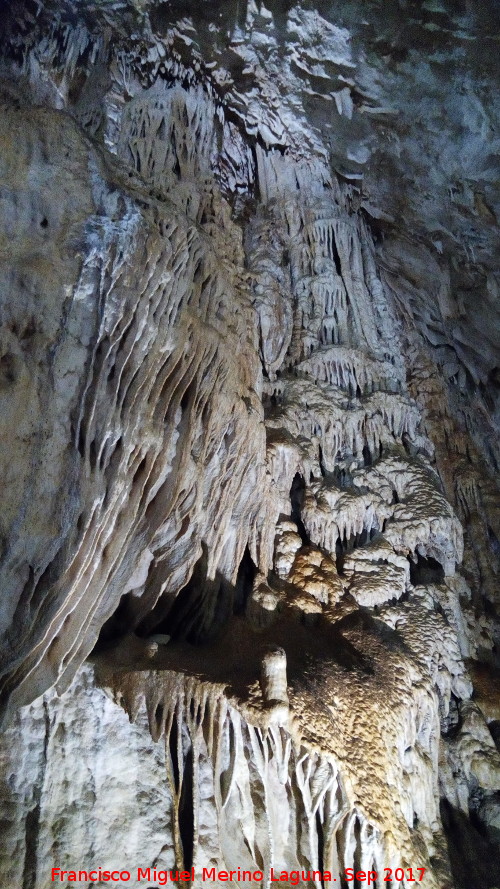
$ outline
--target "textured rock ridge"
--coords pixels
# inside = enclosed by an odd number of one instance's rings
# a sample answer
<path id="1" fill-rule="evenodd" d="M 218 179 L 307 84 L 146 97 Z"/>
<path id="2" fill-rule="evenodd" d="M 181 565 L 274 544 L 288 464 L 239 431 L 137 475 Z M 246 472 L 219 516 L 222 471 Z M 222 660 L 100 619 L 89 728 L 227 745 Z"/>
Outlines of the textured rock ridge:
<path id="1" fill-rule="evenodd" d="M 495 200 L 488 127 L 496 112 L 488 83 L 478 90 L 475 41 L 489 39 L 490 19 L 428 3 L 411 19 L 419 37 L 410 53 L 411 30 L 395 32 L 392 58 L 372 35 L 381 12 L 348 3 L 342 19 L 312 3 L 240 4 L 181 9 L 177 3 L 9 4 L 2 43 L 1 92 L 1 459 L 6 492 L 0 523 L 2 595 L 0 699 L 6 727 L 0 742 L 4 836 L 0 872 L 6 884 L 47 889 L 51 866 L 79 869 L 85 865 L 195 869 L 197 887 L 204 867 L 261 870 L 268 886 L 270 870 L 329 871 L 342 886 L 346 867 L 378 871 L 424 867 L 427 887 L 495 887 L 500 829 L 498 547 L 497 282 L 493 261 Z M 449 184 L 451 158 L 434 171 L 435 198 L 400 186 L 416 239 L 408 238 L 395 197 L 398 151 L 383 145 L 393 118 L 393 137 L 416 170 L 415 129 L 396 92 L 416 59 L 413 80 L 435 104 L 436 70 L 450 56 L 450 96 L 458 96 L 461 44 L 472 41 L 464 68 L 484 125 L 474 184 L 468 183 L 475 219 L 456 201 L 445 232 L 440 201 Z M 455 284 L 460 273 L 479 302 L 477 326 L 466 331 L 464 291 Z M 423 60 L 429 30 L 436 34 L 430 63 Z M 437 137 L 431 120 L 421 138 L 427 146 Z M 479 255 L 473 270 L 465 243 Z"/>

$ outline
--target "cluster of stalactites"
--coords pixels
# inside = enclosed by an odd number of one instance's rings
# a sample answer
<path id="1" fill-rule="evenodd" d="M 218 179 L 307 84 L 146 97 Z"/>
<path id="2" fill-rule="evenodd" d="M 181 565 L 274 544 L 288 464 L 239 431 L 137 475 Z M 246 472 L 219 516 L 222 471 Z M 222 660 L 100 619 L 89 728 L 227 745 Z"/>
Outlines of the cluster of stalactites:
<path id="1" fill-rule="evenodd" d="M 159 207 L 146 197 L 140 202 L 115 182 L 104 181 L 99 158 L 85 141 L 75 176 L 91 175 L 96 207 L 78 236 L 83 259 L 67 304 L 67 285 L 58 279 L 68 272 L 62 260 L 75 254 L 61 233 L 54 270 L 54 293 L 42 294 L 49 305 L 53 299 L 60 330 L 49 330 L 44 314 L 40 321 L 40 353 L 53 348 L 54 358 L 46 386 L 59 422 L 50 423 L 42 409 L 30 409 L 32 429 L 41 429 L 54 465 L 61 502 L 74 512 L 57 516 L 41 532 L 14 543 L 11 555 L 13 568 L 5 582 L 6 600 L 23 628 L 22 656 L 1 679 L 5 696 L 24 683 L 19 699 L 42 692 L 54 681 L 65 687 L 84 657 L 92 650 L 102 626 L 128 593 L 134 601 L 135 622 L 150 612 L 162 595 L 174 597 L 188 580 L 201 553 L 201 538 L 207 543 L 208 577 L 217 573 L 234 582 L 246 545 L 257 523 L 254 490 L 264 484 L 264 434 L 258 384 L 260 369 L 252 331 L 254 313 L 240 287 L 241 243 L 229 221 L 226 228 L 239 264 L 226 255 L 219 263 L 225 236 L 210 239 L 171 205 Z M 67 144 L 79 145 L 76 126 L 63 115 L 39 114 L 40 139 L 49 141 L 49 127 L 61 127 L 60 147 L 50 133 L 50 151 L 57 160 Z M 19 177 L 27 191 L 26 207 L 37 206 L 39 159 L 28 148 L 19 154 Z M 35 440 L 34 433 L 23 451 L 17 450 L 20 478 L 25 466 L 35 466 L 36 482 L 43 489 L 47 477 L 28 451 Z M 13 113 L 17 126 L 29 131 L 24 112 Z M 72 224 L 74 208 L 68 199 L 63 211 Z M 23 249 L 24 228 L 20 227 L 14 249 Z M 30 273 L 32 252 L 24 260 L 23 274 Z M 70 468 L 58 455 L 57 446 L 72 462 Z M 46 532 L 50 543 L 38 545 Z M 20 398 L 12 386 L 10 399 Z M 212 497 L 216 485 L 221 496 Z"/>
<path id="2" fill-rule="evenodd" d="M 205 867 L 231 867 L 236 860 L 241 869 L 262 870 L 267 878 L 272 867 L 276 871 L 297 869 L 329 871 L 338 882 L 344 869 L 358 863 L 366 869 L 382 870 L 386 859 L 382 834 L 349 799 L 335 758 L 309 749 L 278 719 L 264 725 L 256 710 L 254 724 L 224 697 L 222 688 L 172 673 L 151 672 L 114 678 L 112 694 L 135 721 L 145 705 L 152 737 L 157 741 L 164 737 L 166 773 L 171 801 L 171 818 L 176 867 L 193 866 L 198 874 Z M 185 806 L 190 808 L 191 831 L 186 832 Z M 318 878 L 313 884 L 322 886 Z"/>

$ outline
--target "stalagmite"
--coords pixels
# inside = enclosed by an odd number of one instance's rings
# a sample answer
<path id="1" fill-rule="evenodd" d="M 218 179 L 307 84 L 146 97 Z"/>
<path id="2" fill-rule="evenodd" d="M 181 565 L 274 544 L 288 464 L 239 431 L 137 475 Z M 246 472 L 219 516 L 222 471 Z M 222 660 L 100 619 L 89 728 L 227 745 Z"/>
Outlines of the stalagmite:
<path id="1" fill-rule="evenodd" d="M 265 655 L 262 662 L 261 679 L 262 692 L 264 700 L 267 706 L 279 706 L 284 705 L 288 706 L 287 682 L 286 673 L 286 654 L 283 649 L 278 648 Z"/>

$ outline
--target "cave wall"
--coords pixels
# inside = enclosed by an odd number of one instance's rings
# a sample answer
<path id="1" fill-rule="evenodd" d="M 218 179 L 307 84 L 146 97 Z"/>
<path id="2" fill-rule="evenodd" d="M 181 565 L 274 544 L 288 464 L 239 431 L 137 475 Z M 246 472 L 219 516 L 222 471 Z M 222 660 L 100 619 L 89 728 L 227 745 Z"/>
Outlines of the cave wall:
<path id="1" fill-rule="evenodd" d="M 498 305 L 494 262 L 496 193 L 492 173 L 495 68 L 488 42 L 495 18 L 429 3 L 420 15 L 404 3 L 382 23 L 375 3 L 362 18 L 354 3 L 341 13 L 307 4 L 231 4 L 180 9 L 176 4 L 11 4 L 2 41 L 1 194 L 1 454 L 5 491 L 0 530 L 2 547 L 2 817 L 5 828 L 0 873 L 25 889 L 45 889 L 49 866 L 126 861 L 127 866 L 222 868 L 328 869 L 341 880 L 346 868 L 426 867 L 426 886 L 495 886 L 500 803 L 498 605 Z M 435 166 L 437 90 L 445 82 L 449 99 Z M 487 61 L 479 83 L 476 56 L 479 39 Z M 457 96 L 462 96 L 462 143 L 457 144 Z M 452 187 L 451 166 L 466 199 Z M 463 33 L 472 37 L 464 62 Z"/>

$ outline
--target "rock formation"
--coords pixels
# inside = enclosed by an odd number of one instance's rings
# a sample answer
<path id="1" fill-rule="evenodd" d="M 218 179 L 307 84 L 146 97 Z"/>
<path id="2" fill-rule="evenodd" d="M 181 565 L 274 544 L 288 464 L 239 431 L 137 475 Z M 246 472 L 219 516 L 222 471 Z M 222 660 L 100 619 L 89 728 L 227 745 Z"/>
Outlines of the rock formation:
<path id="1" fill-rule="evenodd" d="M 4 496 L 0 523 L 1 597 L 0 885 L 48 889 L 53 871 L 119 870 L 113 886 L 161 885 L 164 871 L 192 871 L 195 888 L 226 883 L 202 878 L 205 871 L 234 871 L 227 884 L 271 886 L 271 874 L 288 873 L 277 885 L 358 887 L 349 871 L 376 871 L 375 886 L 475 889 L 500 885 L 499 393 L 496 150 L 498 17 L 492 2 L 479 9 L 446 1 L 333 4 L 282 0 L 235 2 L 13 0 L 5 6 L 0 65 L 1 451 Z M 108 885 L 106 879 L 81 879 L 75 885 Z"/>

